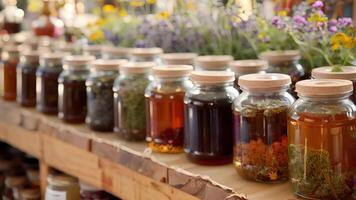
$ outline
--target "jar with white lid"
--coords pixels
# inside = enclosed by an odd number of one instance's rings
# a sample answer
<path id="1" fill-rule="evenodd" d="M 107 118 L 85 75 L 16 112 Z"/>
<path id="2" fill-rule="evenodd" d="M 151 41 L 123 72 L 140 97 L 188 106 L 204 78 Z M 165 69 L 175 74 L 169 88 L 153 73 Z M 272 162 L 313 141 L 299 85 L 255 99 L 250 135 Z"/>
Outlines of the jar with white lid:
<path id="1" fill-rule="evenodd" d="M 193 53 L 166 53 L 160 55 L 160 60 L 162 65 L 194 65 L 195 58 L 197 57 L 197 54 Z"/>
<path id="2" fill-rule="evenodd" d="M 287 124 L 287 118 L 288 110 L 294 101 L 292 95 L 287 92 L 291 83 L 291 79 L 289 75 L 281 74 L 268 73 L 266 74 L 251 74 L 240 76 L 238 82 L 243 92 L 234 102 L 233 110 L 234 114 L 234 165 L 238 173 L 245 178 L 256 181 L 269 183 L 274 182 L 279 182 L 288 180 L 288 147 Z"/>
<path id="3" fill-rule="evenodd" d="M 126 59 L 128 58 L 128 54 L 130 50 L 129 48 L 118 47 L 110 46 L 106 46 L 102 48 L 102 58 L 105 59 Z"/>
<path id="4" fill-rule="evenodd" d="M 164 153 L 178 153 L 183 151 L 184 133 L 184 100 L 185 92 L 191 88 L 192 88 L 192 84 L 188 77 L 193 68 L 191 65 L 164 65 L 166 66 L 153 67 L 152 72 L 154 79 L 146 89 L 145 95 L 146 99 L 147 137 L 146 139 L 150 147 L 154 151 Z"/>
<path id="5" fill-rule="evenodd" d="M 133 48 L 129 50 L 129 61 L 132 62 L 152 62 L 159 63 L 159 57 L 163 52 L 164 51 L 160 48 Z"/>
<path id="6" fill-rule="evenodd" d="M 185 95 L 184 105 L 184 111 L 185 115 L 184 122 L 184 149 L 189 159 L 193 162 L 205 165 L 217 165 L 231 163 L 232 161 L 233 147 L 233 122 L 232 105 L 234 100 L 239 94 L 237 90 L 233 87 L 233 82 L 235 77 L 233 72 L 219 71 L 193 71 L 190 78 L 193 82 L 193 88 L 187 91 Z"/>
<path id="7" fill-rule="evenodd" d="M 145 90 L 148 85 L 152 79 L 151 74 L 151 68 L 157 65 L 153 62 L 139 62 L 133 63 L 132 62 L 121 65 L 120 70 L 120 75 L 115 81 L 113 89 L 114 93 L 114 107 L 115 125 L 114 130 L 120 135 L 127 140 L 144 140 L 146 137 L 146 121 L 145 96 Z"/>
<path id="8" fill-rule="evenodd" d="M 314 79 L 301 81 L 296 84 L 296 88 L 299 98 L 290 109 L 288 117 L 289 163 L 289 173 L 294 192 L 299 196 L 310 199 L 351 199 L 355 189 L 355 177 L 356 161 L 355 157 L 356 147 L 356 106 L 349 98 L 353 90 L 352 82 L 348 80 L 332 79 Z"/>
<path id="9" fill-rule="evenodd" d="M 239 60 L 233 61 L 229 63 L 230 70 L 235 73 L 235 77 L 234 86 L 239 92 L 242 92 L 238 84 L 238 80 L 240 76 L 250 74 L 265 74 L 268 67 L 268 62 L 263 60 L 254 60 L 250 59 L 252 60 Z"/>
<path id="10" fill-rule="evenodd" d="M 208 55 L 206 56 L 200 56 L 196 57 L 195 62 L 195 70 L 202 71 L 230 71 L 229 66 L 229 64 L 232 60 L 233 62 L 233 57 L 229 55 Z"/>
<path id="11" fill-rule="evenodd" d="M 59 117 L 66 122 L 71 123 L 84 123 L 86 118 L 87 110 L 87 104 L 86 87 L 85 82 L 89 75 L 89 68 L 91 63 L 95 60 L 95 56 L 79 55 L 73 56 L 68 56 L 64 58 L 63 65 L 63 71 L 60 75 L 58 79 L 58 91 L 59 99 L 58 103 L 59 109 Z"/>
<path id="12" fill-rule="evenodd" d="M 114 60 L 106 60 L 98 59 L 92 63 L 89 76 L 86 81 L 87 99 L 88 110 L 86 122 L 93 131 L 109 132 L 113 131 L 114 123 L 114 113 L 113 90 L 113 86 L 115 80 L 119 74 L 119 67 L 128 61 L 124 59 Z"/>

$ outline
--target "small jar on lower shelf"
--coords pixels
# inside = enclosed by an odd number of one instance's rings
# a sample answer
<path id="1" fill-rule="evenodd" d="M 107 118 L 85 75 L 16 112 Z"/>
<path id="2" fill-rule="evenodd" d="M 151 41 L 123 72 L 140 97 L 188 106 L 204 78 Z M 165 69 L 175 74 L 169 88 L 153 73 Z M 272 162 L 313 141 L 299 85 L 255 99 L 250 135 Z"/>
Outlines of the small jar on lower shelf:
<path id="1" fill-rule="evenodd" d="M 15 176 L 7 176 L 5 180 L 5 188 L 3 194 L 3 199 L 14 200 L 15 200 L 19 199 L 19 195 L 20 189 L 24 188 L 28 182 L 26 176 L 21 176 L 17 175 Z"/>
<path id="2" fill-rule="evenodd" d="M 58 103 L 59 109 L 59 117 L 64 121 L 70 123 L 84 123 L 87 113 L 87 98 L 86 87 L 85 82 L 89 75 L 89 64 L 96 59 L 94 56 L 75 55 L 77 56 L 68 56 L 64 58 L 63 65 L 64 71 L 60 75 L 58 79 L 58 89 L 59 99 Z"/>
<path id="3" fill-rule="evenodd" d="M 41 195 L 40 188 L 36 186 L 37 187 L 33 186 L 32 187 L 28 187 L 20 190 L 19 196 L 20 194 L 20 199 L 18 200 L 41 200 Z"/>
<path id="4" fill-rule="evenodd" d="M 86 184 L 82 182 L 80 182 L 80 199 L 83 200 L 113 200 L 117 199 L 117 198 L 102 190 L 88 184 Z"/>
<path id="5" fill-rule="evenodd" d="M 219 71 L 195 71 L 191 73 L 191 78 L 194 84 L 193 88 L 187 91 L 185 95 L 184 106 L 185 120 L 184 127 L 184 149 L 189 159 L 194 163 L 206 165 L 218 165 L 230 163 L 232 162 L 233 147 L 233 122 L 232 105 L 234 100 L 239 94 L 237 90 L 233 87 L 233 82 L 235 77 L 233 72 Z"/>
<path id="6" fill-rule="evenodd" d="M 100 59 L 95 61 L 92 65 L 90 74 L 86 82 L 87 96 L 88 112 L 86 121 L 90 128 L 95 131 L 108 132 L 113 131 L 114 125 L 114 113 L 113 90 L 113 86 L 115 80 L 119 74 L 119 67 L 128 60 L 123 59 L 115 60 L 102 60 Z"/>
<path id="7" fill-rule="evenodd" d="M 147 133 L 146 139 L 150 148 L 154 151 L 164 153 L 178 153 L 183 151 L 184 133 L 184 96 L 186 91 L 192 87 L 192 84 L 188 77 L 189 73 L 192 71 L 193 67 L 188 65 L 166 65 L 168 66 L 154 67 L 153 70 L 154 80 L 146 89 L 145 95 L 146 97 Z"/>
<path id="8" fill-rule="evenodd" d="M 76 200 L 80 199 L 80 189 L 78 181 L 78 179 L 74 177 L 68 175 L 62 174 L 52 174 L 48 176 L 47 180 L 48 184 L 46 190 L 45 198 L 46 200 L 55 199 Z"/>

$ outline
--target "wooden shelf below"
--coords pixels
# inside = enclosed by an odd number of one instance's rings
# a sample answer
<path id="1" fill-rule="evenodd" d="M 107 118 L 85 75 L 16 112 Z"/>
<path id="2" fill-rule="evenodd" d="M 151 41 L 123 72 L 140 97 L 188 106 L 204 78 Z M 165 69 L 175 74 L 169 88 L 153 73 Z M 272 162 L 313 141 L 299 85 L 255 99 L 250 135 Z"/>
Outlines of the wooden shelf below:
<path id="1" fill-rule="evenodd" d="M 225 199 L 229 200 L 238 199 L 262 199 L 266 200 L 291 199 L 297 199 L 293 194 L 289 183 L 277 184 L 264 184 L 247 181 L 238 175 L 232 165 L 216 166 L 202 166 L 194 164 L 188 161 L 184 154 L 162 154 L 151 152 L 145 142 L 128 142 L 121 139 L 114 133 L 97 133 L 90 130 L 84 125 L 66 125 L 55 116 L 46 116 L 39 113 L 34 109 L 27 109 L 19 107 L 16 103 L 10 103 L 0 100 L 0 139 L 21 150 L 39 159 L 41 163 L 41 176 L 42 188 L 46 185 L 45 177 L 48 172 L 46 167 L 50 166 L 77 177 L 81 180 L 103 189 L 124 199 L 133 200 L 150 199 L 154 200 L 195 199 L 214 200 Z"/>

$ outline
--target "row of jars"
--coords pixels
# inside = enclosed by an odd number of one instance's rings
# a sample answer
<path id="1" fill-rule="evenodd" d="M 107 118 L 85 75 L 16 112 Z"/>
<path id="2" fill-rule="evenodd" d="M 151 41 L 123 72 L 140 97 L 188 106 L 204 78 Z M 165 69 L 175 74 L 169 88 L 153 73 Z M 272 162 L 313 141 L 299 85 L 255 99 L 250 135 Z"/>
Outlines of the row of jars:
<path id="1" fill-rule="evenodd" d="M 87 67 L 94 58 L 86 56 L 69 56 L 64 61 L 64 71 L 58 80 L 53 78 L 52 86 L 56 88 L 59 81 L 58 93 L 52 89 L 46 90 L 42 88 L 44 84 L 50 82 L 42 77 L 40 68 L 37 72 L 42 82 L 38 85 L 44 100 L 50 91 L 59 94 L 60 116 L 67 122 L 83 122 L 85 117 L 93 130 L 107 131 L 101 125 L 115 123 L 115 130 L 129 140 L 139 140 L 146 139 L 153 150 L 160 152 L 180 152 L 184 149 L 190 159 L 195 163 L 212 165 L 230 163 L 233 158 L 234 164 L 240 174 L 250 179 L 265 182 L 279 182 L 291 177 L 295 191 L 301 195 L 314 198 L 331 198 L 347 196 L 353 189 L 352 177 L 354 176 L 355 112 L 355 105 L 347 99 L 352 92 L 352 83 L 348 81 L 332 80 L 323 80 L 326 78 L 353 79 L 356 70 L 352 67 L 346 67 L 342 73 L 333 73 L 330 68 L 321 68 L 313 71 L 313 76 L 319 80 L 300 81 L 296 84 L 300 99 L 293 104 L 294 99 L 287 91 L 291 82 L 290 76 L 279 74 L 257 74 L 240 76 L 237 82 L 242 92 L 241 96 L 233 85 L 235 74 L 227 71 L 192 71 L 192 66 L 181 65 L 155 67 L 155 62 L 136 62 L 126 63 L 122 60 L 113 60 L 109 61 L 95 60 L 89 78 Z M 228 66 L 217 59 L 225 56 L 209 57 L 196 58 L 197 68 L 207 66 Z M 149 56 L 142 50 L 136 50 L 141 55 L 139 61 L 155 61 L 155 56 Z M 311 172 L 324 170 L 325 174 L 319 179 Z M 230 63 L 231 66 L 246 65 L 247 60 Z M 60 69 L 62 55 L 53 66 Z M 83 113 L 85 102 L 88 102 L 88 115 Z M 264 67 L 263 61 L 252 61 Z M 331 179 L 333 183 L 325 184 L 325 179 Z M 53 106 L 57 106 L 57 99 L 53 98 Z M 39 103 L 39 109 L 44 112 L 41 108 L 45 103 Z M 117 79 L 118 67 L 120 65 L 120 74 Z M 175 57 L 166 53 L 166 57 Z M 110 80 L 107 86 L 104 80 Z M 288 144 L 287 129 L 289 133 L 289 142 Z M 255 68 L 250 66 L 245 69 Z M 48 66 L 48 63 L 40 66 Z M 341 173 L 343 178 L 338 177 Z"/>

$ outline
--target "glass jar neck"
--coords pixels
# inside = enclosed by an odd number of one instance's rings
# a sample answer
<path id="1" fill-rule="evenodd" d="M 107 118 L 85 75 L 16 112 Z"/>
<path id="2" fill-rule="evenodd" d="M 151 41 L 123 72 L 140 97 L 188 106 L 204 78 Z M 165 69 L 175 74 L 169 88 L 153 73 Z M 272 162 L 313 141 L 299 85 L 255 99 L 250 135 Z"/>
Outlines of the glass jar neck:
<path id="1" fill-rule="evenodd" d="M 40 65 L 46 67 L 54 67 L 54 68 L 58 67 L 62 68 L 62 61 L 60 60 L 56 61 L 52 60 L 40 60 Z"/>
<path id="2" fill-rule="evenodd" d="M 351 96 L 352 92 L 349 93 L 340 95 L 321 96 L 308 96 L 300 94 L 298 94 L 298 97 L 305 100 L 310 101 L 321 102 L 319 101 L 325 102 L 336 101 L 340 101 L 348 99 Z"/>
<path id="3" fill-rule="evenodd" d="M 222 83 L 208 84 L 203 84 L 197 83 L 195 84 L 197 88 L 201 89 L 202 90 L 207 90 L 218 89 L 222 89 L 227 87 L 231 87 L 233 86 L 233 82 L 226 82 L 228 83 L 224 82 L 226 83 Z"/>
<path id="4" fill-rule="evenodd" d="M 161 83 L 167 83 L 182 82 L 189 80 L 189 78 L 185 76 L 181 77 L 168 77 L 170 78 L 164 77 L 158 77 L 156 76 L 155 78 L 156 82 Z"/>
<path id="5" fill-rule="evenodd" d="M 240 87 L 243 92 L 257 95 L 269 95 L 278 94 L 282 93 L 287 92 L 287 91 L 289 87 L 281 87 L 273 89 L 271 88 L 265 89 L 261 89 L 255 90 L 257 89 L 252 89 Z"/>

